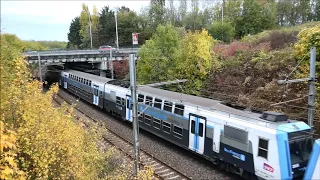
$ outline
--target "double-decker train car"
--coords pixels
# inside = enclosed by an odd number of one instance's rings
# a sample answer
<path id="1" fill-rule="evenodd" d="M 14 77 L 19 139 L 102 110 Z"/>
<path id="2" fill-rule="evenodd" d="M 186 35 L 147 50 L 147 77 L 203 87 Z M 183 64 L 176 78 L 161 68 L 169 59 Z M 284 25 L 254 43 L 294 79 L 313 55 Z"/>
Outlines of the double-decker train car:
<path id="1" fill-rule="evenodd" d="M 310 133 L 310 127 L 303 122 L 288 119 L 285 114 L 274 112 L 269 112 L 259 113 L 233 107 L 223 102 L 215 100 L 173 92 L 147 86 L 138 86 L 137 91 L 139 122 L 139 127 L 156 135 L 176 145 L 193 152 L 198 155 L 207 159 L 224 169 L 237 174 L 246 179 L 291 179 L 295 177 L 303 177 L 311 153 L 314 140 Z M 61 73 L 61 77 L 59 83 L 61 87 L 78 96 L 84 100 L 129 122 L 132 122 L 132 113 L 131 92 L 128 84 L 119 81 L 101 77 L 73 70 L 66 70 Z"/>

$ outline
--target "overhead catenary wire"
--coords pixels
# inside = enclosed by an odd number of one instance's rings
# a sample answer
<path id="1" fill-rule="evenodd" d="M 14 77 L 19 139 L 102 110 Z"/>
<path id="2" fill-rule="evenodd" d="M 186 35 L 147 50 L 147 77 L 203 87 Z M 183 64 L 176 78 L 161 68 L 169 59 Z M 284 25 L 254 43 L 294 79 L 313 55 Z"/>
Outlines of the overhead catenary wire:
<path id="1" fill-rule="evenodd" d="M 276 107 L 274 108 L 289 108 L 287 107 L 303 109 L 305 110 L 309 108 L 300 106 L 290 105 L 286 103 L 288 103 L 297 101 L 301 100 L 305 100 L 304 98 L 300 98 L 288 100 L 289 101 L 282 102 L 285 97 L 287 97 L 288 88 L 288 84 L 285 89 L 277 90 L 263 89 L 267 87 L 258 87 L 256 88 L 252 87 L 240 86 L 225 84 L 215 84 L 213 85 L 217 87 L 211 88 L 214 89 L 220 87 L 235 88 L 239 88 L 247 90 L 250 92 L 255 92 L 259 93 L 260 92 L 264 92 L 279 93 L 283 92 L 287 95 L 283 95 L 280 101 L 281 102 L 274 102 L 262 99 L 256 99 L 252 101 L 256 101 L 271 105 Z M 239 99 L 239 95 L 233 95 L 215 92 L 201 90 L 200 92 L 213 94 L 214 95 L 219 95 L 224 96 L 228 98 L 235 98 Z M 286 78 L 287 80 L 302 62 L 305 59 L 306 55 L 305 55 L 288 75 Z M 162 59 L 167 60 L 171 59 L 166 57 L 166 58 L 161 57 L 159 58 L 147 58 L 150 59 L 157 60 Z M 158 69 L 159 67 L 158 68 L 154 63 L 150 64 L 153 68 Z M 178 86 L 179 89 L 183 89 L 180 84 Z M 207 83 L 204 84 L 207 85 L 211 85 L 213 84 Z M 244 96 L 245 98 L 245 94 L 243 94 Z M 165 75 L 168 76 L 168 74 Z M 209 96 L 204 96 L 207 97 Z M 281 103 L 279 104 L 276 103 Z"/>

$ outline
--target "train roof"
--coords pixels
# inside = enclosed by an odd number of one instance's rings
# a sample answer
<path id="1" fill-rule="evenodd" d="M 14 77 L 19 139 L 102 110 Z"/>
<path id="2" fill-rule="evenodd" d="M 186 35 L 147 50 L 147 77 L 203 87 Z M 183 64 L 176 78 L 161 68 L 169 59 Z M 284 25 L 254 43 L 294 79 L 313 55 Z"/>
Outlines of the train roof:
<path id="1" fill-rule="evenodd" d="M 104 84 L 112 80 L 113 79 L 111 79 L 104 77 L 99 76 L 87 73 L 81 72 L 82 71 L 71 70 L 67 70 L 64 72 L 84 78 L 88 80 L 91 80 L 92 82 L 96 82 Z"/>
<path id="2" fill-rule="evenodd" d="M 197 106 L 201 107 L 210 111 L 221 113 L 251 122 L 257 124 L 264 124 L 271 128 L 275 128 L 279 125 L 287 123 L 287 121 L 281 122 L 271 122 L 260 118 L 261 114 L 262 113 L 258 113 L 239 109 L 231 107 L 225 104 L 221 101 L 206 98 L 195 96 L 179 93 L 165 90 L 151 87 L 142 85 L 138 87 L 138 92 L 140 93 L 144 93 L 155 96 L 162 98 L 166 100 L 178 103 L 182 103 L 186 105 Z M 294 120 L 290 120 L 291 122 L 295 122 Z"/>

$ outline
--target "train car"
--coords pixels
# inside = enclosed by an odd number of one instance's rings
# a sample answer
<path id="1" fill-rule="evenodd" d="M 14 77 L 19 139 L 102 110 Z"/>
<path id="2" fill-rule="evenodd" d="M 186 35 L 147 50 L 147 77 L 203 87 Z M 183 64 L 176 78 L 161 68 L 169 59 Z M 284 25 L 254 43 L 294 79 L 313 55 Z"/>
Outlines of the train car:
<path id="1" fill-rule="evenodd" d="M 176 145 L 189 150 L 211 161 L 226 170 L 237 174 L 246 179 L 291 179 L 295 177 L 302 177 L 307 165 L 314 141 L 310 133 L 310 127 L 303 122 L 288 119 L 286 115 L 275 112 L 270 112 L 258 113 L 236 108 L 224 103 L 220 101 L 163 90 L 147 86 L 138 86 L 137 90 L 138 108 L 138 117 L 140 128 L 150 132 Z M 61 79 L 60 83 L 64 88 L 73 93 L 86 100 L 85 95 L 81 95 L 84 91 L 89 93 L 87 97 L 94 98 L 96 96 L 95 89 L 98 89 L 92 84 L 98 84 L 102 95 L 99 100 L 103 102 L 102 105 L 93 100 L 87 101 L 119 116 L 124 120 L 131 122 L 131 93 L 128 85 L 124 85 L 117 81 L 88 74 L 76 71 L 65 71 L 61 73 Z M 74 81 L 70 81 L 75 74 L 80 80 L 83 78 L 92 82 L 89 88 L 80 85 L 76 91 L 72 90 Z"/>

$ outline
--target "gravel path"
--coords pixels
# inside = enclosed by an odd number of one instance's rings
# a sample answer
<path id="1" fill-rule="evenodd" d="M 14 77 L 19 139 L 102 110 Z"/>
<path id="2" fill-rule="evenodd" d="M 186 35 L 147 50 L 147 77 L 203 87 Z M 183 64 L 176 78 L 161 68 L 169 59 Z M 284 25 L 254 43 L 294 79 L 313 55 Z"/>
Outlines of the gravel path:
<path id="1" fill-rule="evenodd" d="M 236 179 L 240 179 L 240 177 L 233 175 L 228 174 L 224 171 L 218 170 L 218 167 L 214 165 L 208 161 L 190 152 L 164 140 L 152 134 L 142 130 L 140 130 L 140 148 L 146 151 L 172 167 L 182 172 L 193 179 L 208 179 L 212 180 L 217 179 L 227 179 L 231 180 Z M 114 130 L 124 138 L 132 140 L 132 128 L 131 124 L 123 122 L 120 120 L 116 120 L 108 114 L 100 110 L 92 105 L 81 100 L 78 100 L 79 98 L 63 90 L 59 90 L 59 95 L 65 99 L 77 105 L 77 107 L 87 114 L 89 114 L 93 117 L 100 120 L 104 121 L 108 127 Z"/>

